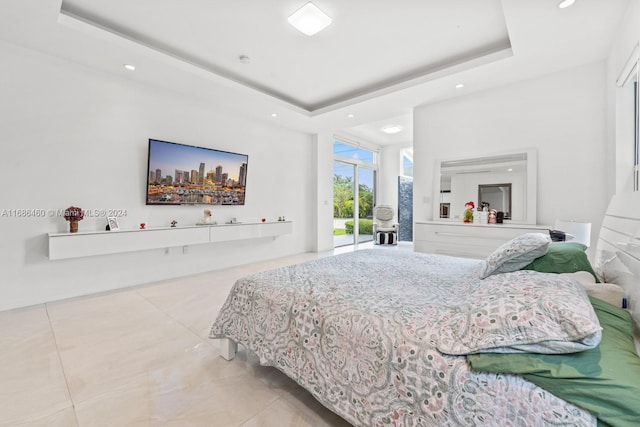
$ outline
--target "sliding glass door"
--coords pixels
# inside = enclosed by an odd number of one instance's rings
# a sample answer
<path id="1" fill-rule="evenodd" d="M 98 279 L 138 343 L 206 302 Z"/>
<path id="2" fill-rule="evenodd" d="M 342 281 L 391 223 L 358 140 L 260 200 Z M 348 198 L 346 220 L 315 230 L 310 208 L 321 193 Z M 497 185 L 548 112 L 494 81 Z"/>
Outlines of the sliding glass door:
<path id="1" fill-rule="evenodd" d="M 375 197 L 375 190 L 376 174 L 375 170 L 367 167 L 357 166 L 358 184 L 358 214 L 356 220 L 358 222 L 359 236 L 359 243 L 373 241 L 373 212 Z"/>
<path id="2" fill-rule="evenodd" d="M 357 236 L 357 230 L 354 230 L 354 216 L 355 190 L 355 181 L 356 169 L 355 165 L 334 161 L 334 247 L 350 245 L 355 243 Z"/>
<path id="3" fill-rule="evenodd" d="M 334 164 L 334 247 L 337 247 L 372 241 L 373 211 L 375 200 L 376 171 L 374 162 L 374 152 L 357 147 L 353 147 L 336 141 L 334 148 L 335 159 Z M 348 151 L 349 157 L 345 156 Z"/>

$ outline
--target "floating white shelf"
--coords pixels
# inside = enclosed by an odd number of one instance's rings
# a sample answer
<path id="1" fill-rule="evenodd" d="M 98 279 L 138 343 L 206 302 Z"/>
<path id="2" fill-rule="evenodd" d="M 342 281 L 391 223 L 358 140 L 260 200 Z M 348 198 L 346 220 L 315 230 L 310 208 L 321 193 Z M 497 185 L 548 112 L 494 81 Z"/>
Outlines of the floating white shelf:
<path id="1" fill-rule="evenodd" d="M 279 221 L 277 222 L 225 224 L 215 225 L 205 225 L 157 228 L 111 231 L 100 231 L 69 233 L 49 233 L 48 237 L 49 245 L 49 259 L 54 260 L 120 253 L 219 242 L 267 237 L 274 237 L 292 233 L 292 221 Z"/>

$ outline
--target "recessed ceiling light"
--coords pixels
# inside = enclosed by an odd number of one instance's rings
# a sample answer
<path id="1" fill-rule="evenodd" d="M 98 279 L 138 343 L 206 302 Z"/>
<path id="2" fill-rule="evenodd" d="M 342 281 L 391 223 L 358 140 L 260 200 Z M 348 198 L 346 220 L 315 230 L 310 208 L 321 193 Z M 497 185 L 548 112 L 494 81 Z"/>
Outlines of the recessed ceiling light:
<path id="1" fill-rule="evenodd" d="M 383 133 L 384 132 L 389 134 L 393 134 L 401 132 L 403 129 L 403 127 L 398 125 L 388 125 L 390 126 L 386 126 L 381 129 Z"/>
<path id="2" fill-rule="evenodd" d="M 273 113 L 272 112 L 271 117 L 277 117 L 278 116 L 277 113 Z"/>
<path id="3" fill-rule="evenodd" d="M 512 168 L 508 168 L 507 170 L 508 172 L 512 172 L 514 170 Z"/>
<path id="4" fill-rule="evenodd" d="M 347 117 L 350 118 L 354 118 L 355 117 L 354 114 L 348 114 Z"/>
<path id="5" fill-rule="evenodd" d="M 456 85 L 455 88 L 459 89 L 464 87 L 464 84 L 462 83 L 460 83 Z"/>
<path id="6" fill-rule="evenodd" d="M 132 71 L 136 69 L 136 67 L 134 65 L 130 64 L 124 64 L 123 67 L 128 70 Z"/>
<path id="7" fill-rule="evenodd" d="M 558 7 L 562 9 L 565 8 L 566 8 L 574 4 L 575 2 L 575 0 L 562 0 L 558 5 Z"/>
<path id="8" fill-rule="evenodd" d="M 309 2 L 288 17 L 288 22 L 301 32 L 309 36 L 316 34 L 331 24 L 332 19 L 311 2 Z"/>

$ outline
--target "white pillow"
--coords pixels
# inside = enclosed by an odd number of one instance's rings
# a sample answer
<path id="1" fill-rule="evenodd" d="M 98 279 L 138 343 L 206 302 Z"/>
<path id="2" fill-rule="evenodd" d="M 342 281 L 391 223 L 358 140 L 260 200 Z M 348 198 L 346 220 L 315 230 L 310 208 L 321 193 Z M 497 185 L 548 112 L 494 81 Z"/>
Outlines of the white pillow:
<path id="1" fill-rule="evenodd" d="M 590 296 L 597 298 L 618 307 L 622 307 L 622 302 L 625 295 L 625 289 L 616 284 L 608 283 L 596 283 L 592 274 L 584 271 L 578 271 L 580 272 L 568 273 L 561 273 L 565 275 L 572 277 L 582 285 Z"/>
<path id="2" fill-rule="evenodd" d="M 529 264 L 537 258 L 546 254 L 551 240 L 548 234 L 538 233 L 527 233 L 517 237 L 502 245 L 489 255 L 480 269 L 479 273 L 481 280 L 494 274 L 517 271 Z"/>

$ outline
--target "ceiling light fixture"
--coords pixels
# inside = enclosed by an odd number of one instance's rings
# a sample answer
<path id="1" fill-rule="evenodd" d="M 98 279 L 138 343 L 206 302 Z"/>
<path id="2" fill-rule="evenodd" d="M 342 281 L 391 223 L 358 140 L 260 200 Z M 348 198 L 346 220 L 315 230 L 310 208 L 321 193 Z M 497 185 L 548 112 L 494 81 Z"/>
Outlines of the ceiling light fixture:
<path id="1" fill-rule="evenodd" d="M 348 114 L 347 117 L 350 118 L 354 118 L 355 117 L 354 114 Z"/>
<path id="2" fill-rule="evenodd" d="M 277 117 L 278 116 L 277 113 L 273 113 L 272 112 L 271 117 Z"/>
<path id="3" fill-rule="evenodd" d="M 309 2 L 288 17 L 288 22 L 298 30 L 306 35 L 311 36 L 322 30 L 332 23 L 332 19 L 311 2 Z"/>
<path id="4" fill-rule="evenodd" d="M 388 125 L 390 126 L 386 126 L 381 129 L 382 131 L 388 134 L 393 134 L 401 132 L 403 129 L 403 127 L 398 125 Z"/>
<path id="5" fill-rule="evenodd" d="M 464 84 L 462 83 L 460 83 L 456 85 L 455 88 L 459 89 L 464 87 Z"/>
<path id="6" fill-rule="evenodd" d="M 124 64 L 123 67 L 128 70 L 133 71 L 137 68 L 133 65 L 129 64 Z"/>
<path id="7" fill-rule="evenodd" d="M 575 0 L 562 0 L 558 5 L 559 8 L 563 9 L 568 7 L 574 4 L 575 2 Z"/>

